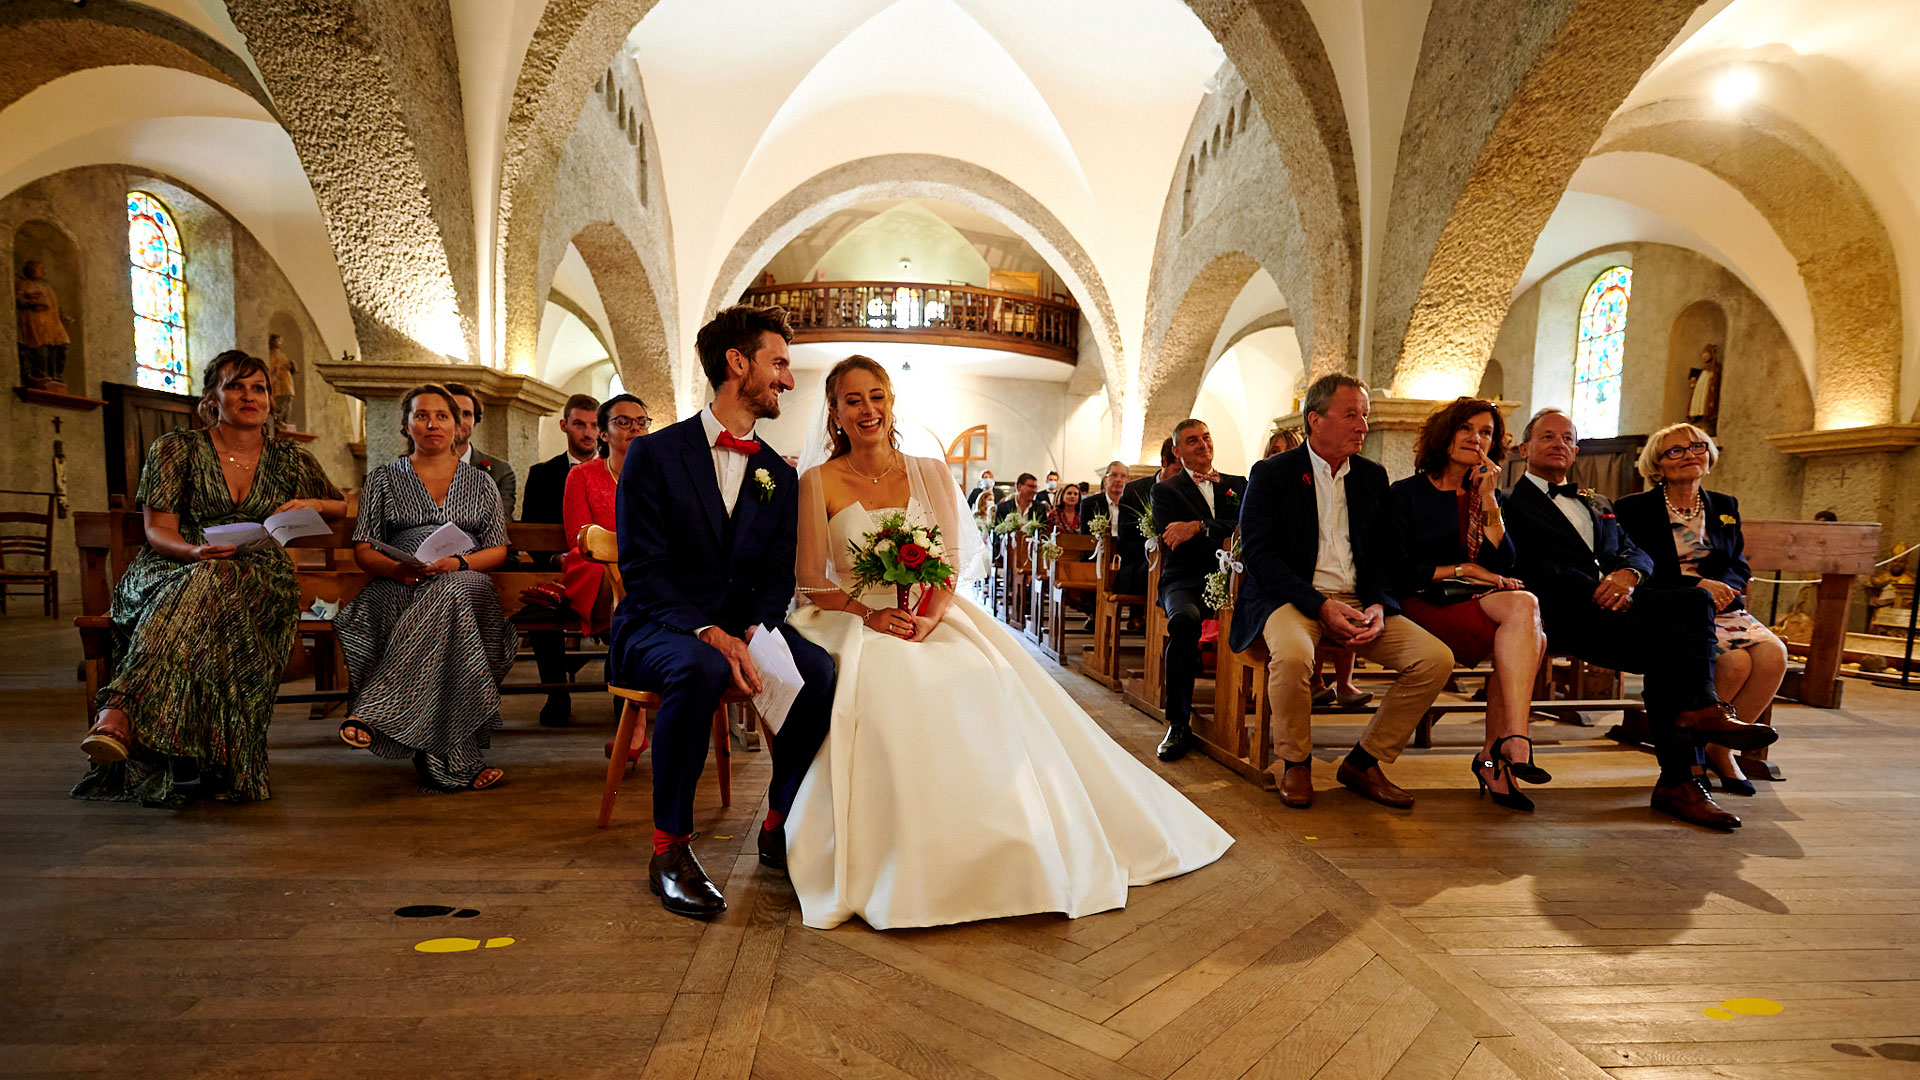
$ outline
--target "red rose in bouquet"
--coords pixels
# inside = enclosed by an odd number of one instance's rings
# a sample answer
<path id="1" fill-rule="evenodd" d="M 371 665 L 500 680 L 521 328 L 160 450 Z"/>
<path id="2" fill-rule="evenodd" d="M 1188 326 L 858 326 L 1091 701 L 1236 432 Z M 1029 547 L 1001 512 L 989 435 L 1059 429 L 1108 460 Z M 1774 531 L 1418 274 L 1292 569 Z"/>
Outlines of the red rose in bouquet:
<path id="1" fill-rule="evenodd" d="M 917 544 L 907 543 L 900 546 L 896 557 L 900 565 L 911 570 L 918 570 L 926 560 L 928 556 L 927 550 Z"/>

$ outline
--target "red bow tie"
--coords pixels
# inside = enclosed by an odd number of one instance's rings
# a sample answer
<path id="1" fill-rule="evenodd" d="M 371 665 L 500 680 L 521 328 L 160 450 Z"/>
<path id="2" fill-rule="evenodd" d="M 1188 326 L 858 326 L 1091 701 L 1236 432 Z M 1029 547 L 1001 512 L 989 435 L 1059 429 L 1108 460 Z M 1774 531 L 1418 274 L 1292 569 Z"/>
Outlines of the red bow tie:
<path id="1" fill-rule="evenodd" d="M 714 444 L 715 448 L 729 450 L 749 456 L 759 452 L 762 446 L 759 441 L 734 437 L 729 432 L 721 431 Z"/>
<path id="2" fill-rule="evenodd" d="M 1190 472 L 1190 476 L 1196 484 L 1204 482 L 1207 483 L 1219 483 L 1220 479 L 1220 474 L 1216 471 L 1212 471 L 1205 473 Z"/>

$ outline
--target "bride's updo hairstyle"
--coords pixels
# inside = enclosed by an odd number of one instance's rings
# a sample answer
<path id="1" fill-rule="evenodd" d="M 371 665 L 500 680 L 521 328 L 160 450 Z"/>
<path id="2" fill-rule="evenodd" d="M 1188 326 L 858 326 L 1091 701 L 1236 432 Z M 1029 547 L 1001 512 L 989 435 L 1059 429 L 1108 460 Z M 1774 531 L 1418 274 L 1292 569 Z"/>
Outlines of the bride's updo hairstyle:
<path id="1" fill-rule="evenodd" d="M 887 390 L 890 415 L 893 409 L 893 389 L 888 371 L 876 361 L 863 355 L 854 354 L 837 363 L 828 373 L 825 382 L 827 436 L 832 449 L 829 460 L 848 454 L 851 448 L 850 439 L 834 420 L 838 404 L 839 385 L 844 376 L 855 370 L 862 370 L 874 375 Z M 889 444 L 898 449 L 897 418 L 889 415 Z"/>

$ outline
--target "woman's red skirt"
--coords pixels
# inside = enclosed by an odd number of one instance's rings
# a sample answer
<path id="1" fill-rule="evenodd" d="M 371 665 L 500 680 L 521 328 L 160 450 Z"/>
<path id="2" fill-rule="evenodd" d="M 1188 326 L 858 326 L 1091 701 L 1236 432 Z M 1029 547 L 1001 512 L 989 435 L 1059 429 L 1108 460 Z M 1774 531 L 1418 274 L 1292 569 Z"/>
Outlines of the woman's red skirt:
<path id="1" fill-rule="evenodd" d="M 1477 666 L 1492 654 L 1497 624 L 1484 611 L 1479 598 L 1443 606 L 1432 605 L 1416 597 L 1409 597 L 1401 603 L 1405 615 L 1444 643 L 1452 650 L 1457 665 L 1464 667 Z"/>

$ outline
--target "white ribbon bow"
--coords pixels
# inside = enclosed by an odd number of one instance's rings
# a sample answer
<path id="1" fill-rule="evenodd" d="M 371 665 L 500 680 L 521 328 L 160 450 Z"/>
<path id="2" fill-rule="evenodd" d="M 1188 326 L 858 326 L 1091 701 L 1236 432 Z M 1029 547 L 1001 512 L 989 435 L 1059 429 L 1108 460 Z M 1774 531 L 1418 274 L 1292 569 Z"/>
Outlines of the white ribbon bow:
<path id="1" fill-rule="evenodd" d="M 1244 563 L 1233 559 L 1229 550 L 1223 548 L 1216 552 L 1219 572 L 1245 573 Z"/>

